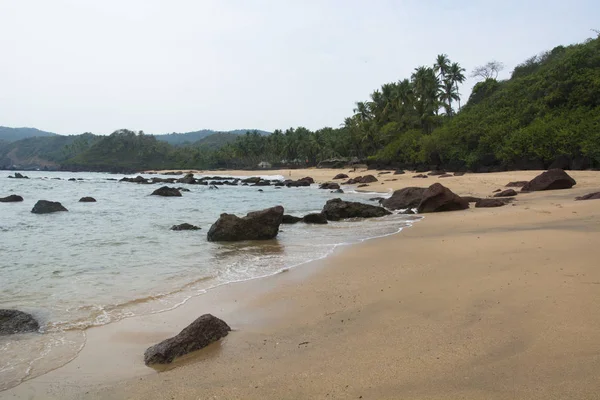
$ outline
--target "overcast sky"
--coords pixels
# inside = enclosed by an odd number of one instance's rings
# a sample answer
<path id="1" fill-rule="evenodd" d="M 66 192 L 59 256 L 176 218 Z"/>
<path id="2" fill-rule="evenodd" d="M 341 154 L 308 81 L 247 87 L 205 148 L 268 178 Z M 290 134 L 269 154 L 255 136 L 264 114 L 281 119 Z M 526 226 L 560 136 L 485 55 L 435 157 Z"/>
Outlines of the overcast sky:
<path id="1" fill-rule="evenodd" d="M 121 127 L 151 133 L 183 132 L 204 129 L 226 130 L 242 128 L 274 129 L 300 125 L 314 130 L 324 126 L 337 127 L 352 111 L 354 102 L 367 99 L 369 94 L 382 84 L 408 77 L 416 66 L 433 63 L 437 54 L 444 53 L 468 70 L 495 58 L 507 66 L 501 77 L 508 77 L 515 65 L 535 54 L 561 44 L 572 44 L 593 36 L 592 28 L 600 29 L 600 0 L 506 0 L 502 1 L 428 0 L 293 0 L 0 0 L 0 126 L 32 127 L 63 134 L 92 133 L 107 134 Z M 474 81 L 470 79 L 460 90 L 466 101 Z"/>

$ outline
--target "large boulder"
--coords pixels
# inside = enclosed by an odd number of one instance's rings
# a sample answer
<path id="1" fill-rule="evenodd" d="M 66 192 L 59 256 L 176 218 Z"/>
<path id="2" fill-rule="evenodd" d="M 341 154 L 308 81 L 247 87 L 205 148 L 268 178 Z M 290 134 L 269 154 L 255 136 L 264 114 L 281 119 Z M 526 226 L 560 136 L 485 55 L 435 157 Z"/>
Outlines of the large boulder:
<path id="1" fill-rule="evenodd" d="M 600 192 L 593 192 L 595 193 L 590 193 L 583 196 L 576 197 L 575 200 L 587 200 L 596 199 L 600 199 Z"/>
<path id="2" fill-rule="evenodd" d="M 469 202 L 454 193 L 449 189 L 439 183 L 435 183 L 425 190 L 421 201 L 417 208 L 418 213 L 425 213 L 449 211 L 461 210 L 469 208 Z"/>
<path id="3" fill-rule="evenodd" d="M 92 197 L 86 196 L 87 197 L 83 197 L 78 201 L 81 202 L 96 202 L 96 199 Z"/>
<path id="4" fill-rule="evenodd" d="M 340 185 L 338 183 L 332 182 L 328 182 L 326 183 L 322 183 L 319 187 L 319 189 L 323 189 L 334 190 L 340 189 Z"/>
<path id="5" fill-rule="evenodd" d="M 374 176 L 372 175 L 367 175 L 365 176 L 364 176 L 359 179 L 358 179 L 357 183 L 366 184 L 376 182 L 379 180 Z"/>
<path id="6" fill-rule="evenodd" d="M 337 174 L 333 179 L 335 180 L 340 179 L 347 179 L 348 177 L 348 175 L 343 173 L 339 173 L 341 174 Z"/>
<path id="7" fill-rule="evenodd" d="M 166 364 L 170 363 L 176 358 L 203 348 L 223 337 L 227 336 L 231 329 L 226 323 L 210 314 L 204 314 L 185 328 L 177 335 L 148 348 L 144 354 L 144 361 L 146 365 L 161 364 Z"/>
<path id="8" fill-rule="evenodd" d="M 37 331 L 39 329 L 39 325 L 32 315 L 21 311 L 8 309 L 0 309 L 0 335 L 7 335 L 20 333 L 33 332 Z"/>
<path id="9" fill-rule="evenodd" d="M 509 203 L 508 202 L 504 200 L 500 199 L 492 199 L 487 198 L 483 199 L 479 199 L 475 204 L 475 208 L 481 208 L 500 207 L 505 205 Z"/>
<path id="10" fill-rule="evenodd" d="M 38 214 L 44 214 L 58 212 L 64 212 L 69 211 L 59 202 L 55 202 L 44 200 L 39 200 L 34 206 L 31 212 Z"/>
<path id="11" fill-rule="evenodd" d="M 562 169 L 551 169 L 539 175 L 522 187 L 521 192 L 527 192 L 549 190 L 568 189 L 575 185 L 576 181 L 571 177 Z"/>
<path id="12" fill-rule="evenodd" d="M 335 221 L 350 218 L 367 218 L 380 217 L 391 214 L 389 211 L 382 207 L 356 202 L 352 202 L 344 201 L 338 198 L 327 201 L 322 211 L 328 220 Z"/>
<path id="13" fill-rule="evenodd" d="M 178 183 L 191 184 L 195 184 L 196 182 L 195 178 L 193 173 L 189 173 L 184 176 L 184 177 L 177 180 Z"/>
<path id="14" fill-rule="evenodd" d="M 154 191 L 151 195 L 161 196 L 166 197 L 181 197 L 182 195 L 180 191 L 178 189 L 165 186 L 162 187 Z"/>
<path id="15" fill-rule="evenodd" d="M 494 197 L 509 197 L 516 196 L 518 193 L 513 189 L 507 189 L 494 194 Z"/>
<path id="16" fill-rule="evenodd" d="M 382 201 L 381 200 L 381 204 L 388 209 L 395 210 L 411 208 L 416 208 L 420 203 L 424 192 L 428 189 L 419 187 L 408 187 L 398 190 L 394 191 L 391 197 Z"/>
<path id="17" fill-rule="evenodd" d="M 327 224 L 327 217 L 322 213 L 312 213 L 304 216 L 303 220 L 305 223 L 312 224 Z"/>
<path id="18" fill-rule="evenodd" d="M 21 202 L 23 201 L 23 197 L 18 195 L 13 195 L 15 194 L 2 198 L 0 198 L 0 202 Z"/>
<path id="19" fill-rule="evenodd" d="M 249 213 L 244 217 L 240 218 L 232 214 L 222 214 L 216 222 L 212 225 L 207 234 L 208 241 L 229 241 L 252 240 L 266 240 L 275 238 L 279 232 L 279 227 L 282 222 L 284 209 L 281 205 L 266 209 Z"/>
<path id="20" fill-rule="evenodd" d="M 287 180 L 283 182 L 287 187 L 299 187 L 310 186 L 313 182 L 314 184 L 314 179 L 311 177 L 305 177 L 295 181 L 291 180 Z"/>
<path id="21" fill-rule="evenodd" d="M 176 231 L 193 230 L 200 230 L 201 228 L 188 223 L 182 223 L 184 224 L 175 225 L 170 228 L 170 230 Z"/>

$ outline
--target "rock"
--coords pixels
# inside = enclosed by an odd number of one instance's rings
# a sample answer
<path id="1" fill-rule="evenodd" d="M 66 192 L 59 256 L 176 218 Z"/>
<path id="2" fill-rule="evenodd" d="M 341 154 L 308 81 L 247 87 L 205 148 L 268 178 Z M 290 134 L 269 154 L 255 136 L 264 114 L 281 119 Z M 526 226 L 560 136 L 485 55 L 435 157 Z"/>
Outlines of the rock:
<path id="1" fill-rule="evenodd" d="M 405 174 L 405 171 L 403 170 L 396 170 L 394 173 L 394 175 L 398 175 Z"/>
<path id="2" fill-rule="evenodd" d="M 266 209 L 248 213 L 246 216 L 241 218 L 231 214 L 221 214 L 220 218 L 213 224 L 208 232 L 207 237 L 208 241 L 229 241 L 252 240 L 266 240 L 275 238 L 279 230 L 279 226 L 282 221 L 284 209 L 281 205 Z"/>
<path id="3" fill-rule="evenodd" d="M 357 183 L 364 184 L 376 182 L 379 180 L 374 176 L 372 175 L 367 175 L 365 176 L 360 178 L 357 182 Z"/>
<path id="4" fill-rule="evenodd" d="M 424 193 L 428 189 L 417 187 L 408 187 L 398 190 L 394 191 L 391 197 L 382 201 L 381 204 L 388 209 L 395 210 L 411 208 L 417 208 L 420 203 Z"/>
<path id="5" fill-rule="evenodd" d="M 348 175 L 341 173 L 339 174 L 338 174 L 333 178 L 334 180 L 341 179 L 347 179 L 348 177 Z"/>
<path id="6" fill-rule="evenodd" d="M 315 183 L 314 179 L 311 177 L 307 177 L 309 176 L 305 177 L 304 177 L 298 180 L 300 181 L 309 182 L 307 183 L 311 184 Z"/>
<path id="7" fill-rule="evenodd" d="M 196 182 L 195 178 L 193 173 L 188 173 L 182 178 L 177 180 L 178 183 L 191 184 L 195 184 Z"/>
<path id="8" fill-rule="evenodd" d="M 426 175 L 432 176 L 445 175 L 446 173 L 446 171 L 440 170 L 435 170 L 430 172 Z"/>
<path id="9" fill-rule="evenodd" d="M 475 204 L 475 208 L 479 208 L 500 207 L 505 205 L 508 204 L 505 200 L 497 199 L 479 199 Z"/>
<path id="10" fill-rule="evenodd" d="M 521 187 L 525 186 L 528 182 L 529 181 L 515 181 L 513 182 L 509 182 L 509 183 L 504 186 L 506 187 Z"/>
<path id="11" fill-rule="evenodd" d="M 16 195 L 13 194 L 3 198 L 0 198 L 0 202 L 21 202 L 24 200 L 22 196 Z"/>
<path id="12" fill-rule="evenodd" d="M 322 183 L 319 187 L 319 189 L 323 189 L 334 190 L 340 189 L 340 185 L 338 183 L 332 182 L 328 182 L 326 183 Z"/>
<path id="13" fill-rule="evenodd" d="M 69 178 L 68 181 L 77 181 L 77 179 L 73 178 Z"/>
<path id="14" fill-rule="evenodd" d="M 169 229 L 174 231 L 193 230 L 200 230 L 201 228 L 188 223 L 182 223 L 184 224 L 176 225 L 173 226 Z"/>
<path id="15" fill-rule="evenodd" d="M 419 175 L 414 175 L 413 178 L 428 178 L 428 176 L 423 174 L 417 174 Z"/>
<path id="16" fill-rule="evenodd" d="M 56 212 L 69 211 L 59 202 L 55 202 L 44 200 L 39 200 L 34 206 L 31 212 L 38 214 L 43 214 Z"/>
<path id="17" fill-rule="evenodd" d="M 465 172 L 454 172 L 454 174 L 453 175 L 457 177 L 462 176 L 466 175 L 465 174 Z"/>
<path id="18" fill-rule="evenodd" d="M 9 309 L 0 309 L 0 335 L 6 335 L 31 332 L 39 331 L 39 324 L 32 315 L 21 311 Z"/>
<path id="19" fill-rule="evenodd" d="M 303 220 L 305 223 L 314 224 L 327 224 L 327 217 L 322 213 L 312 213 L 304 216 Z"/>
<path id="20" fill-rule="evenodd" d="M 78 201 L 81 202 L 97 202 L 95 201 L 97 200 L 92 197 L 83 197 Z"/>
<path id="21" fill-rule="evenodd" d="M 303 218 L 290 215 L 283 215 L 282 220 L 282 224 L 294 224 L 299 222 L 303 220 Z"/>
<path id="22" fill-rule="evenodd" d="M 527 192 L 549 190 L 568 189 L 575 185 L 576 181 L 571 177 L 562 169 L 551 169 L 539 175 L 522 187 L 521 192 Z"/>
<path id="23" fill-rule="evenodd" d="M 334 193 L 341 194 L 345 192 L 340 188 L 332 191 L 330 192 L 332 193 Z"/>
<path id="24" fill-rule="evenodd" d="M 477 197 L 471 196 L 461 196 L 462 199 L 467 201 L 469 203 L 477 202 L 478 201 L 482 199 Z"/>
<path id="25" fill-rule="evenodd" d="M 515 190 L 511 189 L 507 189 L 494 194 L 494 197 L 507 197 L 516 196 L 517 194 L 517 192 Z"/>
<path id="26" fill-rule="evenodd" d="M 356 187 L 358 188 L 370 186 L 368 184 L 364 183 L 365 184 L 360 184 Z"/>
<path id="27" fill-rule="evenodd" d="M 468 201 L 463 199 L 439 183 L 435 183 L 425 190 L 423 197 L 417 209 L 419 214 L 420 213 L 441 212 L 468 209 L 469 205 Z"/>
<path id="28" fill-rule="evenodd" d="M 438 178 L 443 178 L 454 177 L 454 175 L 446 173 L 445 174 L 439 175 Z"/>
<path id="29" fill-rule="evenodd" d="M 182 195 L 180 191 L 178 189 L 165 186 L 154 191 L 151 195 L 161 196 L 166 197 L 181 197 Z"/>
<path id="30" fill-rule="evenodd" d="M 327 201 L 322 211 L 328 220 L 337 221 L 341 219 L 354 218 L 367 218 L 380 217 L 391 214 L 389 211 L 381 207 L 355 202 L 348 202 L 338 198 Z"/>
<path id="31" fill-rule="evenodd" d="M 576 197 L 575 200 L 587 200 L 596 199 L 600 199 L 600 192 L 596 192 L 594 193 L 590 193 L 583 196 Z"/>
<path id="32" fill-rule="evenodd" d="M 285 186 L 290 187 L 299 187 L 310 186 L 313 182 L 314 184 L 314 179 L 310 177 L 306 177 L 296 181 L 290 180 L 288 180 L 284 181 Z"/>
<path id="33" fill-rule="evenodd" d="M 120 180 L 121 181 L 135 183 L 147 184 L 150 183 L 149 181 L 141 176 L 138 175 L 137 177 L 133 178 L 127 178 L 125 177 Z"/>
<path id="34" fill-rule="evenodd" d="M 264 192 L 263 189 L 258 189 L 258 192 Z"/>
<path id="35" fill-rule="evenodd" d="M 501 191 L 501 189 L 497 189 L 492 192 L 492 193 L 496 193 Z"/>
<path id="36" fill-rule="evenodd" d="M 269 186 L 270 184 L 270 182 L 266 180 L 261 180 L 250 186 Z"/>
<path id="37" fill-rule="evenodd" d="M 209 314 L 204 314 L 185 328 L 177 335 L 148 348 L 144 354 L 144 361 L 146 365 L 161 364 L 166 364 L 170 363 L 176 358 L 200 349 L 205 347 L 223 337 L 227 336 L 231 329 L 225 322 Z"/>
<path id="38" fill-rule="evenodd" d="M 15 171 L 14 176 L 9 176 L 9 178 L 18 179 L 29 179 L 29 177 L 23 175 L 17 172 L 16 173 Z"/>
<path id="39" fill-rule="evenodd" d="M 379 172 L 378 175 L 383 175 L 392 173 L 389 171 L 381 171 L 383 172 Z"/>

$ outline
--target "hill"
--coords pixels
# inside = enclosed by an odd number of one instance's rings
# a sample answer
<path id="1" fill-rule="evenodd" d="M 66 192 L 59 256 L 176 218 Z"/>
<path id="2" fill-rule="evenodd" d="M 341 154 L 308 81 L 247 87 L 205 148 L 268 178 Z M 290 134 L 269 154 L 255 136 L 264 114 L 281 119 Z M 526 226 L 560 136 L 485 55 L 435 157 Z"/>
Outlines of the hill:
<path id="1" fill-rule="evenodd" d="M 218 132 L 208 136 L 194 143 L 193 142 L 193 146 L 205 148 L 211 150 L 216 150 L 224 146 L 229 143 L 233 143 L 235 141 L 239 138 L 239 133 L 222 132 Z"/>
<path id="2" fill-rule="evenodd" d="M 189 144 L 192 144 L 209 136 L 219 133 L 226 133 L 239 135 L 240 134 L 245 134 L 248 130 L 241 129 L 224 132 L 220 132 L 206 129 L 202 130 L 184 133 L 175 133 L 154 135 L 157 140 L 161 141 L 166 142 L 172 145 L 177 146 Z M 267 135 L 271 133 L 264 131 L 258 131 L 261 135 Z"/>
<path id="3" fill-rule="evenodd" d="M 8 127 L 0 126 L 0 141 L 8 142 L 12 142 L 32 137 L 39 137 L 56 136 L 56 134 L 54 133 L 43 131 L 33 128 L 12 128 Z"/>

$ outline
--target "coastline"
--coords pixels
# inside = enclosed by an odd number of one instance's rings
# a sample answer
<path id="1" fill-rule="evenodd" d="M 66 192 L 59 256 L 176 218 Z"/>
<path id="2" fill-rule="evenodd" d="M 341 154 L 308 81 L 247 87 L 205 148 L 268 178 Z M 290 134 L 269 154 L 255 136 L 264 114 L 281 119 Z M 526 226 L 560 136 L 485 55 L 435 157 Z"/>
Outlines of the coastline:
<path id="1" fill-rule="evenodd" d="M 131 318 L 87 331 L 88 341 L 78 358 L 65 366 L 0 394 L 0 398 L 170 398 L 437 398 L 591 398 L 600 388 L 594 372 L 600 365 L 597 348 L 600 317 L 595 316 L 600 300 L 597 293 L 600 275 L 595 269 L 599 214 L 595 201 L 574 202 L 576 196 L 600 189 L 600 172 L 569 172 L 578 182 L 574 189 L 518 195 L 514 206 L 427 215 L 426 219 L 398 234 L 344 247 L 328 257 L 273 276 L 218 287 L 169 312 Z M 226 320 L 234 330 L 225 340 L 176 363 L 177 368 L 158 374 L 143 365 L 141 354 L 148 346 L 174 334 L 206 311 Z M 382 175 L 383 179 L 399 179 L 370 185 L 368 191 L 386 191 L 408 186 L 426 186 L 439 181 L 460 195 L 488 195 L 511 180 L 528 180 L 537 175 L 537 171 L 514 172 L 446 178 L 411 179 L 411 175 Z M 332 170 L 293 170 L 293 180 L 310 174 L 318 181 L 330 180 Z M 256 171 L 235 171 L 230 174 L 256 175 Z M 377 171 L 358 171 L 350 177 Z M 210 172 L 215 175 L 227 175 L 227 171 Z"/>

